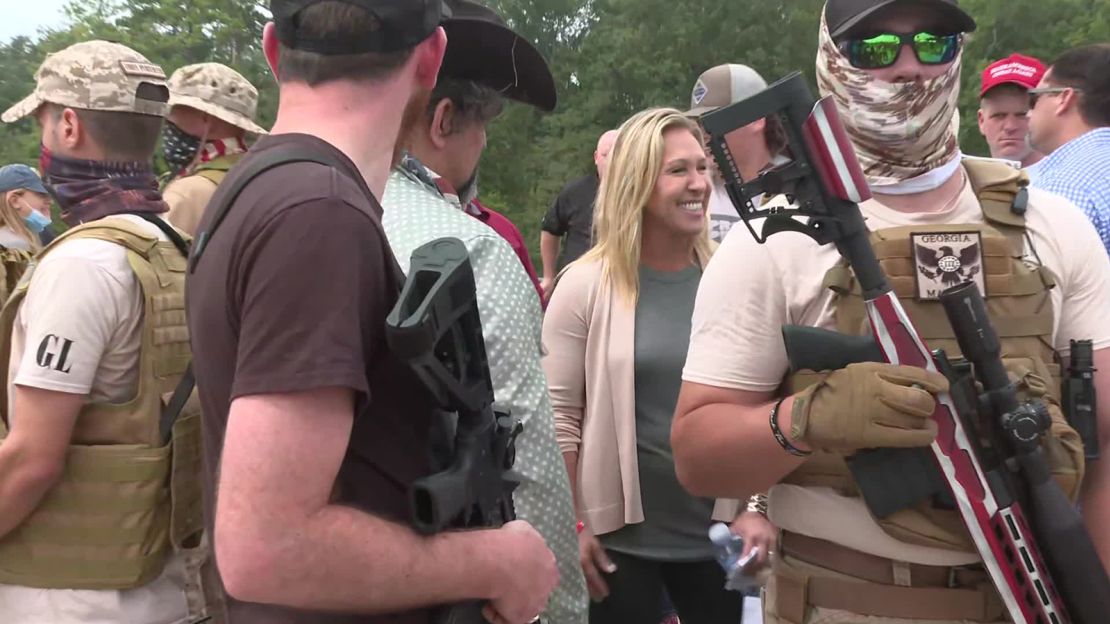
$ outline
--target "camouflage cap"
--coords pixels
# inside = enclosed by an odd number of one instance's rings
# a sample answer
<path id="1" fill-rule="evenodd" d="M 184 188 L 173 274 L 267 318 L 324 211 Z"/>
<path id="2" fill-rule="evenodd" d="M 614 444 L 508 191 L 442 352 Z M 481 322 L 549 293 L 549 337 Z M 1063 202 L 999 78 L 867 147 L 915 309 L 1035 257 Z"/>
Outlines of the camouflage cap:
<path id="1" fill-rule="evenodd" d="M 168 96 L 164 71 L 141 54 L 121 44 L 97 40 L 72 45 L 47 57 L 35 74 L 36 84 L 34 91 L 2 114 L 2 122 L 11 123 L 34 113 L 45 103 L 90 110 L 128 112 L 157 116 L 165 115 Z M 156 87 L 151 90 L 143 85 Z"/>
<path id="2" fill-rule="evenodd" d="M 254 122 L 258 100 L 258 91 L 246 78 L 228 66 L 211 62 L 184 66 L 175 71 L 169 81 L 170 96 L 168 105 L 171 110 L 175 106 L 186 106 L 206 113 L 242 129 L 255 134 L 264 134 L 268 132 Z"/>

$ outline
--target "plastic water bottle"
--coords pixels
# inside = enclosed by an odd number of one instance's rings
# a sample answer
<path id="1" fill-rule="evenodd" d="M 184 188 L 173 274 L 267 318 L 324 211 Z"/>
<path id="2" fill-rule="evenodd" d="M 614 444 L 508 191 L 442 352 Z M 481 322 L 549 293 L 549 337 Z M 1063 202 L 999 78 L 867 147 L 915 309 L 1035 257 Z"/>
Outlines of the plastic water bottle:
<path id="1" fill-rule="evenodd" d="M 717 560 L 726 573 L 726 589 L 744 592 L 757 584 L 754 578 L 744 575 L 744 567 L 759 553 L 755 548 L 747 557 L 743 557 L 743 540 L 740 536 L 733 534 L 727 525 L 722 523 L 714 523 L 709 530 L 709 539 L 714 544 Z"/>
<path id="2" fill-rule="evenodd" d="M 743 540 L 740 536 L 733 534 L 727 525 L 723 523 L 714 523 L 709 530 L 709 537 L 715 548 L 717 559 L 727 574 L 738 566 L 743 551 Z"/>

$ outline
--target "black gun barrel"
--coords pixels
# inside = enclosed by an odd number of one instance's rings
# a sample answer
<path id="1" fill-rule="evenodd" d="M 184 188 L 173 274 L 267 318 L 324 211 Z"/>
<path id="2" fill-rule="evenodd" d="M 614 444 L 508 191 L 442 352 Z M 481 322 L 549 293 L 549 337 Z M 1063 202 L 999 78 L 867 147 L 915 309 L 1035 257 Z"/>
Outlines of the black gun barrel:
<path id="1" fill-rule="evenodd" d="M 1037 445 L 1029 447 L 1017 446 L 1016 459 L 1028 494 L 1030 522 L 1055 584 L 1073 620 L 1080 624 L 1094 624 L 1105 621 L 1110 611 L 1110 581 L 1079 513 L 1053 478 L 1044 451 Z M 940 298 L 964 357 L 973 363 L 976 375 L 987 393 L 998 426 L 1002 426 L 1006 418 L 1022 409 L 1002 362 L 999 340 L 987 317 L 985 303 L 976 285 L 968 282 L 944 291 Z"/>

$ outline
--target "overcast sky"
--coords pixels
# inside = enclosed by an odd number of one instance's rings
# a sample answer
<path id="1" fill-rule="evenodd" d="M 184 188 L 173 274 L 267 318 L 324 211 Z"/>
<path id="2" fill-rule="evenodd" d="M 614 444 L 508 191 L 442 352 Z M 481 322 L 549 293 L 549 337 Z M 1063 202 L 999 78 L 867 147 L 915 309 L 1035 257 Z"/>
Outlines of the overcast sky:
<path id="1" fill-rule="evenodd" d="M 68 0 L 0 0 L 0 4 L 3 8 L 2 15 L 0 19 L 0 41 L 6 42 L 18 35 L 34 36 L 41 27 L 56 27 L 61 25 L 65 19 L 62 8 Z"/>

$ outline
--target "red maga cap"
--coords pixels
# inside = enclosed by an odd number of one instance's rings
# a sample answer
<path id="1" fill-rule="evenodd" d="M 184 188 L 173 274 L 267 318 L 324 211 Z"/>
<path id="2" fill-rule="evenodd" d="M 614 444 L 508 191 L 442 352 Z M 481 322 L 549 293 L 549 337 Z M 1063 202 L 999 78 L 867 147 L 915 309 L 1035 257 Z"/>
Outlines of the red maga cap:
<path id="1" fill-rule="evenodd" d="M 982 72 L 980 98 L 988 91 L 1002 84 L 1010 83 L 1018 85 L 1026 89 L 1031 89 L 1038 85 L 1046 71 L 1044 64 L 1038 59 L 1018 54 L 1013 54 L 1008 57 L 995 62 L 989 66 Z"/>

